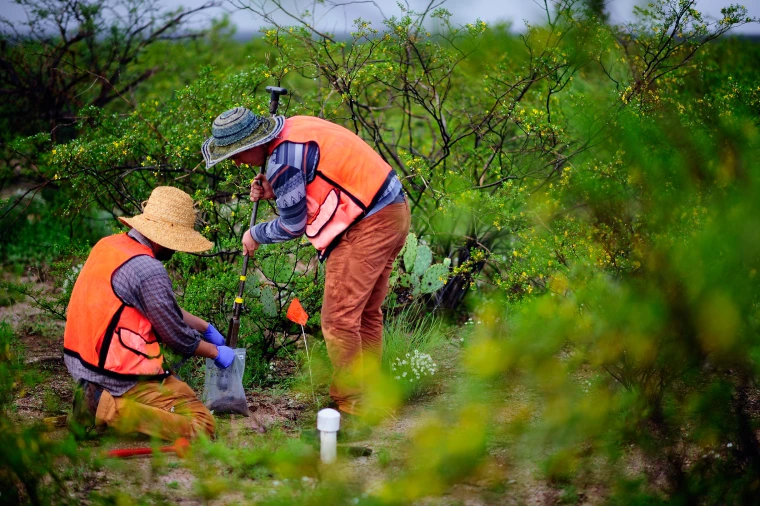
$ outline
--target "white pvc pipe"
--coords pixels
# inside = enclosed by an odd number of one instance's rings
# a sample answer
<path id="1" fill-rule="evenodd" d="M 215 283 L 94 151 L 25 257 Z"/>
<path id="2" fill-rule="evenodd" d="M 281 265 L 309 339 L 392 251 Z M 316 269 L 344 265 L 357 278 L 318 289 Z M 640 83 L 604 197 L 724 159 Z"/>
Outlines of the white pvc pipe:
<path id="1" fill-rule="evenodd" d="M 320 455 L 322 463 L 329 464 L 335 462 L 337 455 L 337 450 L 336 446 L 337 442 L 337 432 L 332 432 L 320 431 Z"/>
<path id="2" fill-rule="evenodd" d="M 317 428 L 320 432 L 320 456 L 323 463 L 328 464 L 335 462 L 337 455 L 337 433 L 340 427 L 340 413 L 336 410 L 327 408 L 319 411 L 317 419 Z"/>

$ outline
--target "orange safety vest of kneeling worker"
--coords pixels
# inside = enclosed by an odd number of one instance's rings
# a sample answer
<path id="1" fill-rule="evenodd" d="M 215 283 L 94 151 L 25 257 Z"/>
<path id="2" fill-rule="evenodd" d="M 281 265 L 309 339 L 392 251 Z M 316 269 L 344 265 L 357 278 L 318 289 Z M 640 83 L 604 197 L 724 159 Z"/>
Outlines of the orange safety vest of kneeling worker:
<path id="1" fill-rule="evenodd" d="M 138 379 L 162 378 L 170 374 L 163 369 L 163 357 L 159 341 L 148 319 L 136 309 L 128 305 L 115 294 L 112 287 L 112 277 L 119 267 L 134 257 L 141 255 L 153 256 L 153 251 L 125 234 L 118 234 L 101 239 L 94 247 L 82 269 L 73 289 L 68 311 L 64 337 L 64 353 L 78 359 L 86 368 L 112 377 Z"/>
<path id="2" fill-rule="evenodd" d="M 395 174 L 382 157 L 357 135 L 340 126 L 318 118 L 303 116 L 295 116 L 285 120 L 284 128 L 269 148 L 270 155 L 279 144 L 286 141 L 299 143 L 316 142 L 319 148 L 319 160 L 314 179 L 306 184 L 307 214 L 306 236 L 324 258 L 337 243 L 342 233 L 366 214 L 382 195 Z"/>

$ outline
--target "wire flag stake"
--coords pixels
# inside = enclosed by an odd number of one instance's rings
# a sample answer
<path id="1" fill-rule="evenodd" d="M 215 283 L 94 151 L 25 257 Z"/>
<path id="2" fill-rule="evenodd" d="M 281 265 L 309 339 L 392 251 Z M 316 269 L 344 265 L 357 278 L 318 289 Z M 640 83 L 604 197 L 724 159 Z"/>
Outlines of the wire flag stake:
<path id="1" fill-rule="evenodd" d="M 286 315 L 287 319 L 300 325 L 302 331 L 302 335 L 305 347 L 311 387 L 313 400 L 316 404 L 316 398 L 314 390 L 314 385 L 311 364 L 311 358 L 305 334 L 304 326 L 308 320 L 308 315 L 302 306 L 298 298 L 293 298 L 288 308 Z"/>

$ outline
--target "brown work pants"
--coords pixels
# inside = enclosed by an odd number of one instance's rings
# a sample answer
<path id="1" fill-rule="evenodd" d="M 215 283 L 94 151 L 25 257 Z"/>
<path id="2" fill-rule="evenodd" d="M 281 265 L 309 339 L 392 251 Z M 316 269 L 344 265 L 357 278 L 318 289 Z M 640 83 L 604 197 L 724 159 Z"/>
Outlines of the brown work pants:
<path id="1" fill-rule="evenodd" d="M 171 375 L 162 381 L 147 381 L 139 383 L 119 397 L 114 397 L 107 391 L 103 391 L 97 408 L 96 423 L 104 423 L 123 433 L 137 432 L 168 441 L 172 441 L 180 437 L 191 438 L 204 434 L 210 437 L 215 433 L 215 419 L 187 384 Z"/>
<path id="2" fill-rule="evenodd" d="M 388 284 L 393 262 L 404 244 L 410 227 L 410 211 L 407 203 L 398 203 L 389 205 L 350 228 L 327 259 L 324 300 L 321 317 L 321 324 L 333 370 L 333 378 L 329 394 L 344 413 L 364 415 L 361 401 L 363 372 L 368 367 L 368 361 L 380 361 L 382 352 L 383 317 L 381 307 L 388 291 Z"/>

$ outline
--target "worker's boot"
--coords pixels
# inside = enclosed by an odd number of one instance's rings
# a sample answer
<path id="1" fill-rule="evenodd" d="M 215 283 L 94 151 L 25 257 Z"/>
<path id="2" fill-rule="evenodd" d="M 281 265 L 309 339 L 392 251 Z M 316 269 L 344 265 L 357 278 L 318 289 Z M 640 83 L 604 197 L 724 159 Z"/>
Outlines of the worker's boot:
<path id="1" fill-rule="evenodd" d="M 363 417 L 347 413 L 341 411 L 341 425 L 337 437 L 338 443 L 361 441 L 368 439 L 372 434 L 372 429 Z"/>
<path id="2" fill-rule="evenodd" d="M 80 380 L 74 391 L 74 397 L 71 417 L 69 419 L 69 428 L 77 439 L 87 439 L 93 435 L 92 433 L 96 426 L 96 412 L 103 389 L 99 386 L 85 380 Z"/>

